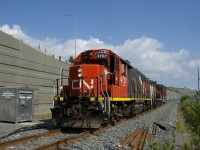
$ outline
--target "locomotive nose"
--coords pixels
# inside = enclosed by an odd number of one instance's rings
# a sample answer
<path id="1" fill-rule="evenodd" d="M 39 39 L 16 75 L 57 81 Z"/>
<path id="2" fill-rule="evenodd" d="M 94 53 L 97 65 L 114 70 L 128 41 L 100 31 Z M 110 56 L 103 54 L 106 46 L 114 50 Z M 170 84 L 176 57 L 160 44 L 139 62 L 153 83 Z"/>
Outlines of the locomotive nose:
<path id="1" fill-rule="evenodd" d="M 83 65 L 78 65 L 71 67 L 70 68 L 70 72 L 69 76 L 71 81 L 70 80 L 71 92 L 71 96 L 76 97 L 86 96 L 91 97 L 97 96 L 100 94 L 101 94 L 100 88 L 98 88 L 98 85 L 100 85 L 100 77 L 104 69 L 104 67 L 100 65 L 96 64 L 81 64 Z"/>

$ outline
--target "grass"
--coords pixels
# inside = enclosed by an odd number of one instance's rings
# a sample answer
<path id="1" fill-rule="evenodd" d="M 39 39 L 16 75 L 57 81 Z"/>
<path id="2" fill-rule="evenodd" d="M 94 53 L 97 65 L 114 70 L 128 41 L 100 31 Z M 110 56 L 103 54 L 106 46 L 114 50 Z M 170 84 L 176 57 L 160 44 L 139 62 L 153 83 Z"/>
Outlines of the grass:
<path id="1" fill-rule="evenodd" d="M 153 150 L 175 150 L 174 141 L 166 141 L 162 144 L 158 142 L 152 142 L 150 146 L 150 149 Z"/>
<path id="2" fill-rule="evenodd" d="M 177 120 L 176 123 L 176 128 L 180 133 L 185 134 L 190 134 L 190 132 L 187 125 L 184 120 Z"/>

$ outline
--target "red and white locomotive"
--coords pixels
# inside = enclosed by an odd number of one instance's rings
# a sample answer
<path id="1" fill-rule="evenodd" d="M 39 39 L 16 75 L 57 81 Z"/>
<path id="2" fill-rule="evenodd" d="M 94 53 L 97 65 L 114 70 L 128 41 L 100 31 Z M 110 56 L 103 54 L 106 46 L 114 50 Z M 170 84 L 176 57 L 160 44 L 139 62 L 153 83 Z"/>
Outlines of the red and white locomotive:
<path id="1" fill-rule="evenodd" d="M 69 78 L 66 79 L 62 78 L 57 80 L 57 84 L 58 86 L 58 80 L 62 80 L 60 88 L 57 86 L 57 94 L 55 98 L 54 108 L 51 108 L 53 122 L 57 125 L 64 125 L 69 127 L 88 128 L 98 128 L 105 122 L 107 122 L 120 119 L 120 118 L 133 115 L 161 104 L 166 101 L 166 87 L 151 80 L 131 65 L 128 61 L 123 59 L 109 49 L 98 49 L 96 50 L 89 50 L 82 52 L 79 56 L 75 58 L 73 65 L 69 69 Z"/>

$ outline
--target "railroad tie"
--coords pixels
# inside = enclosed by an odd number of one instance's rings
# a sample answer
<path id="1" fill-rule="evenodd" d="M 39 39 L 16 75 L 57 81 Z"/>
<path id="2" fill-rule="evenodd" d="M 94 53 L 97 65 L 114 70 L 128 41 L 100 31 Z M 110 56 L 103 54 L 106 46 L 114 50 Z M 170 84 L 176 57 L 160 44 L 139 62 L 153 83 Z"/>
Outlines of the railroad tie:
<path id="1" fill-rule="evenodd" d="M 139 144 L 141 140 L 143 134 L 145 130 L 143 129 L 141 129 L 134 139 L 131 141 L 129 145 L 134 148 L 134 147 L 138 147 Z"/>
<path id="2" fill-rule="evenodd" d="M 118 144 L 118 147 L 122 147 L 132 140 L 139 132 L 141 130 L 137 130 L 131 134 L 121 142 Z"/>
<path id="3" fill-rule="evenodd" d="M 143 148 L 145 141 L 147 137 L 148 130 L 147 128 L 144 132 L 138 147 L 138 150 L 143 150 Z"/>

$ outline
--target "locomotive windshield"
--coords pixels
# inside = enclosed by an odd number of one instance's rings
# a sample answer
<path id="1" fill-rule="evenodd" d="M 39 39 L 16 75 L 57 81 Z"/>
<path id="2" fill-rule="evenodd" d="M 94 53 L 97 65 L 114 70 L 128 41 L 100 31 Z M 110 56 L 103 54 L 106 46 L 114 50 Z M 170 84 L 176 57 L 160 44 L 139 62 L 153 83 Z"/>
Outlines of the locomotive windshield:
<path id="1" fill-rule="evenodd" d="M 99 51 L 96 53 L 95 53 L 92 51 L 88 51 L 84 53 L 83 52 L 82 59 L 83 63 L 86 64 L 97 64 L 105 66 L 108 66 L 108 54 L 103 51 Z"/>

